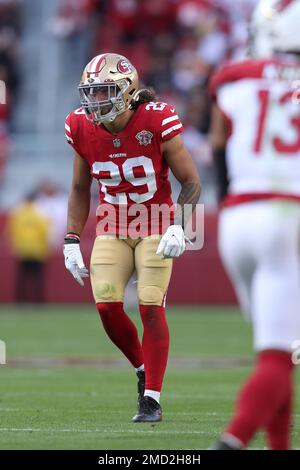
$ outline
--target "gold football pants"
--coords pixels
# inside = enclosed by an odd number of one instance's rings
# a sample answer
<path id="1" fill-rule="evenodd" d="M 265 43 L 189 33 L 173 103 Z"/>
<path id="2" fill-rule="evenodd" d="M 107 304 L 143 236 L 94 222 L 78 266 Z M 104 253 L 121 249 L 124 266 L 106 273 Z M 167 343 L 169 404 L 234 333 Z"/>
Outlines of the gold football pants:
<path id="1" fill-rule="evenodd" d="M 141 238 L 135 240 L 130 238 L 120 239 L 108 235 L 96 237 L 92 253 L 90 270 L 92 287 L 94 298 L 96 303 L 103 302 L 123 302 L 125 288 L 135 269 L 137 273 L 137 288 L 139 303 L 145 305 L 163 305 L 171 276 L 172 266 L 172 259 L 161 259 L 156 253 L 157 248 L 161 237 L 156 236 Z"/>

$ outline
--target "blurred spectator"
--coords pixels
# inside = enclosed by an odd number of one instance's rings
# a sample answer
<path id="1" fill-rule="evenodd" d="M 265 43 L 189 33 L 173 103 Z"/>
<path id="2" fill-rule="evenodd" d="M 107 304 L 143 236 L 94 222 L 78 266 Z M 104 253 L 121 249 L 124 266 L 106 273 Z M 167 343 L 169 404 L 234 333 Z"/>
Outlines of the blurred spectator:
<path id="1" fill-rule="evenodd" d="M 90 16 L 94 9 L 96 4 L 96 0 L 60 0 L 58 6 L 58 10 L 56 16 L 52 19 L 51 24 L 51 28 L 52 32 L 58 36 L 66 37 L 78 34 L 85 30 L 89 24 L 88 24 Z"/>
<path id="2" fill-rule="evenodd" d="M 19 42 L 22 25 L 21 6 L 19 0 L 0 0 L 0 79 L 6 81 L 7 90 L 11 97 L 11 100 L 15 99 L 18 90 L 19 82 L 18 64 L 19 62 Z"/>
<path id="3" fill-rule="evenodd" d="M 67 208 L 67 194 L 59 188 L 57 184 L 48 180 L 44 180 L 39 186 L 36 192 L 36 204 L 42 213 L 46 215 L 51 222 L 49 236 L 51 245 L 54 249 L 58 248 L 60 249 L 63 242 L 63 239 L 66 232 Z"/>
<path id="4" fill-rule="evenodd" d="M 5 169 L 8 156 L 10 147 L 10 141 L 6 126 L 1 123 L 1 117 L 0 120 L 0 186 L 1 188 L 1 183 L 3 183 L 5 176 Z M 0 106 L 0 111 L 1 109 L 1 104 Z"/>
<path id="5" fill-rule="evenodd" d="M 229 46 L 230 50 L 230 56 L 235 59 L 244 58 L 247 53 L 249 32 L 249 23 L 252 12 L 258 0 L 235 0 L 233 8 L 232 0 L 218 0 L 218 3 L 222 5 L 228 16 L 230 25 L 230 42 Z"/>
<path id="6" fill-rule="evenodd" d="M 17 92 L 19 87 L 18 66 L 17 61 L 15 55 L 11 53 L 3 47 L 3 41 L 2 43 L 3 35 L 0 29 L 0 79 L 6 83 L 7 93 L 11 101 L 16 99 Z M 11 109 L 9 107 L 9 111 L 6 117 L 8 120 L 10 117 L 10 113 Z"/>
<path id="7" fill-rule="evenodd" d="M 212 163 L 212 155 L 206 137 L 205 133 L 201 132 L 201 121 L 202 117 L 201 112 L 201 107 L 194 104 L 190 101 L 184 116 L 185 120 L 185 123 L 183 135 L 183 139 L 196 164 L 200 167 L 209 167 Z"/>
<path id="8" fill-rule="evenodd" d="M 11 213 L 8 220 L 8 235 L 10 244 L 17 261 L 16 299 L 17 303 L 36 302 L 40 303 L 44 301 L 44 273 L 45 263 L 49 254 L 50 249 L 49 240 L 49 232 L 50 226 L 49 219 L 40 211 L 35 202 L 35 195 L 31 194 L 18 206 Z"/>
<path id="9" fill-rule="evenodd" d="M 6 27 L 14 31 L 18 35 L 20 34 L 22 21 L 21 16 L 21 9 L 20 0 L 0 0 L 0 29 Z"/>
<path id="10" fill-rule="evenodd" d="M 106 21 L 105 22 L 109 28 L 115 31 L 119 34 L 120 41 L 130 41 L 135 34 L 135 31 L 137 26 L 138 4 L 138 0 L 112 0 L 102 2 L 102 8 L 104 12 Z"/>
<path id="11" fill-rule="evenodd" d="M 2 183 L 5 173 L 6 162 L 9 154 L 10 145 L 10 136 L 12 112 L 16 100 L 19 87 L 19 78 L 18 69 L 19 61 L 18 52 L 19 38 L 21 30 L 21 10 L 19 0 L 0 0 L 0 81 L 4 82 L 6 90 L 5 103 L 0 103 L 0 184 Z"/>
<path id="12" fill-rule="evenodd" d="M 59 0 L 56 15 L 47 23 L 48 31 L 54 35 L 57 39 L 61 40 L 61 46 L 59 50 L 60 54 L 59 60 L 60 80 L 67 81 L 70 88 L 73 89 L 79 81 L 83 68 L 89 60 L 95 28 L 94 20 L 96 20 L 94 13 L 98 3 L 98 0 Z"/>
<path id="13" fill-rule="evenodd" d="M 7 161 L 10 145 L 10 141 L 8 123 L 9 118 L 10 114 L 10 98 L 8 90 L 6 85 L 7 81 L 6 69 L 1 65 L 1 54 L 0 57 L 0 88 L 1 86 L 0 94 L 1 92 L 0 101 L 0 188 L 3 181 L 4 181 L 6 161 Z"/>

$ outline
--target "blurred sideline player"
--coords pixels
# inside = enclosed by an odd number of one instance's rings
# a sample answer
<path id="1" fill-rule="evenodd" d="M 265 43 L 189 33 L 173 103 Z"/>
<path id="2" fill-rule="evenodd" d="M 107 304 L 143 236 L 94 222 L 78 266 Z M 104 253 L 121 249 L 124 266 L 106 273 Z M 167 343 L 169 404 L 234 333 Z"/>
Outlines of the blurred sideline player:
<path id="1" fill-rule="evenodd" d="M 299 33 L 300 17 L 300 1 L 280 1 L 268 0 L 259 2 L 253 15 L 253 34 L 252 54 L 255 59 L 225 66 L 216 73 L 212 80 L 212 91 L 216 99 L 213 115 L 212 136 L 221 197 L 223 204 L 219 226 L 219 248 L 225 266 L 234 285 L 242 310 L 252 320 L 254 331 L 254 346 L 257 353 L 256 367 L 240 392 L 235 413 L 215 449 L 235 449 L 247 447 L 257 431 L 264 429 L 270 449 L 288 449 L 290 445 L 290 434 L 293 400 L 293 377 L 292 346 L 294 341 L 300 339 L 300 106 L 292 83 L 300 76 L 300 37 Z"/>
<path id="2" fill-rule="evenodd" d="M 98 215 L 97 233 L 91 257 L 91 282 L 95 301 L 106 332 L 114 344 L 123 352 L 137 372 L 139 397 L 138 412 L 133 421 L 137 422 L 161 420 L 160 394 L 168 357 L 169 343 L 169 333 L 165 313 L 165 300 L 172 269 L 172 259 L 181 255 L 185 249 L 185 238 L 180 211 L 169 223 L 163 236 L 163 226 L 159 223 L 149 233 L 147 217 L 141 221 L 141 236 L 134 238 L 128 234 L 128 225 L 134 218 L 130 211 L 136 203 L 150 214 L 152 206 L 165 204 L 169 210 L 172 206 L 171 189 L 168 174 L 170 168 L 182 186 L 177 205 L 183 207 L 186 203 L 195 206 L 199 198 L 200 190 L 199 176 L 192 160 L 181 140 L 182 125 L 176 112 L 169 104 L 153 101 L 154 95 L 148 90 L 139 90 L 138 72 L 126 58 L 117 54 L 106 53 L 96 56 L 85 68 L 79 88 L 82 107 L 69 114 L 65 126 L 67 140 L 74 150 L 73 180 L 69 198 L 68 217 L 68 232 L 65 238 L 64 253 L 66 267 L 82 286 L 87 273 L 80 251 L 80 236 L 83 230 L 89 213 L 91 180 L 94 176 L 99 182 L 100 205 Z M 140 344 L 136 327 L 124 310 L 123 304 L 124 290 L 135 268 L 137 272 L 139 307 L 144 330 L 142 342 Z M 124 208 L 129 220 L 124 223 Z M 116 215 L 116 224 L 112 219 L 111 214 Z"/>

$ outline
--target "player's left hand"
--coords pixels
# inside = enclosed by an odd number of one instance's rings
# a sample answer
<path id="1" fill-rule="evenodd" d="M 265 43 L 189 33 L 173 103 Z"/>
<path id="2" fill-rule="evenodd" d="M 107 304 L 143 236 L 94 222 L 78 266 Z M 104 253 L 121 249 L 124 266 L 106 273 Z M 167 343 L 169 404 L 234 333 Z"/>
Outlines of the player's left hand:
<path id="1" fill-rule="evenodd" d="M 162 255 L 162 258 L 176 258 L 182 255 L 185 250 L 186 246 L 186 238 L 183 229 L 180 225 L 170 225 L 162 237 L 159 244 L 156 254 Z"/>

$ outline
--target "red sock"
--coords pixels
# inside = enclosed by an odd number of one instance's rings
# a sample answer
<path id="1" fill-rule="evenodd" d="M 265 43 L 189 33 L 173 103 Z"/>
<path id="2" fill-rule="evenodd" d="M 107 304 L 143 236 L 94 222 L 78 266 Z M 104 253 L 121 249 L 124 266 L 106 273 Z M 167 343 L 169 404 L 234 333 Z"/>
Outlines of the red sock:
<path id="1" fill-rule="evenodd" d="M 281 434 L 279 445 L 287 445 L 289 438 L 289 426 L 286 424 L 289 423 L 291 410 L 290 408 L 291 398 L 292 367 L 291 354 L 287 352 L 272 350 L 268 350 L 259 354 L 257 365 L 255 370 L 246 383 L 241 392 L 238 401 L 235 415 L 228 427 L 226 431 L 240 440 L 246 446 L 258 430 L 262 428 L 268 430 L 269 439 L 272 444 L 278 445 L 278 434 Z M 278 429 L 282 422 L 286 422 L 284 428 L 280 428 L 280 433 Z M 286 411 L 281 414 L 282 409 Z"/>
<path id="2" fill-rule="evenodd" d="M 273 450 L 286 450 L 290 449 L 291 445 L 290 440 L 291 434 L 292 416 L 293 394 L 293 384 L 291 379 L 288 383 L 290 388 L 287 399 L 284 404 L 279 410 L 267 427 L 267 438 L 269 447 Z"/>
<path id="3" fill-rule="evenodd" d="M 129 317 L 124 311 L 123 304 L 122 302 L 114 302 L 112 303 L 97 303 L 97 308 L 105 330 L 111 340 L 124 354 L 135 368 L 140 367 L 143 363 L 143 354 L 136 327 Z"/>
<path id="4" fill-rule="evenodd" d="M 142 345 L 145 369 L 146 380 L 145 389 L 148 389 L 160 392 L 167 363 L 169 347 L 169 331 L 166 319 L 165 308 L 161 306 L 145 305 L 140 305 L 140 313 L 144 328 L 144 332 L 142 341 Z"/>

